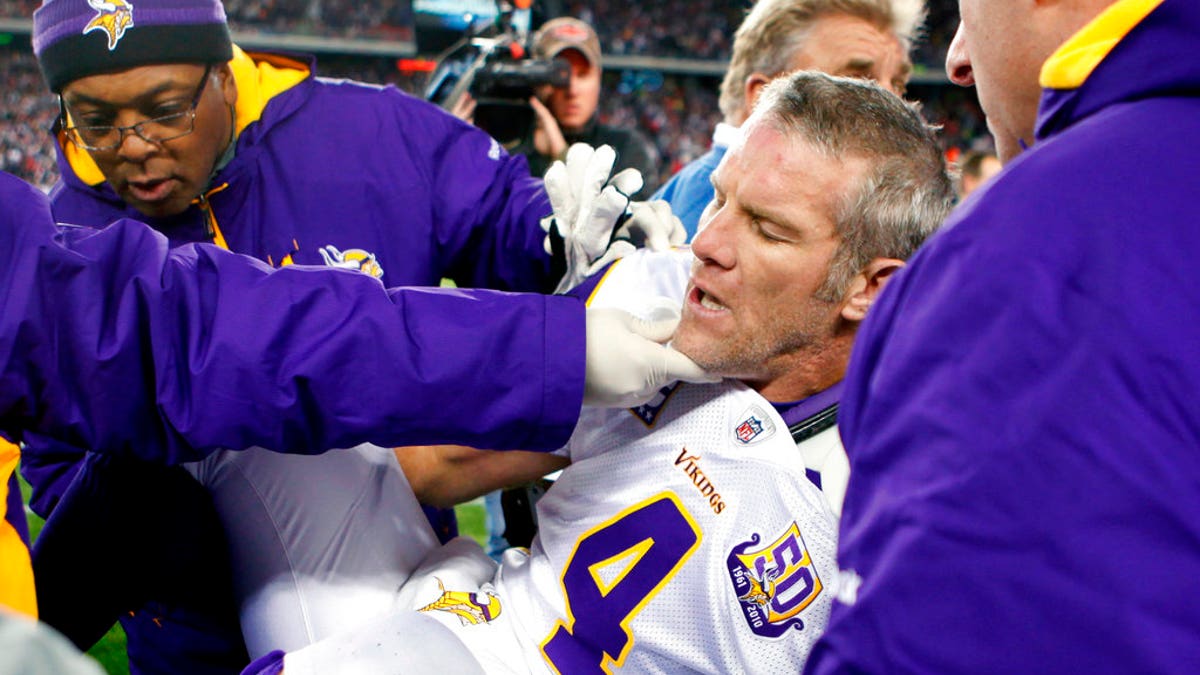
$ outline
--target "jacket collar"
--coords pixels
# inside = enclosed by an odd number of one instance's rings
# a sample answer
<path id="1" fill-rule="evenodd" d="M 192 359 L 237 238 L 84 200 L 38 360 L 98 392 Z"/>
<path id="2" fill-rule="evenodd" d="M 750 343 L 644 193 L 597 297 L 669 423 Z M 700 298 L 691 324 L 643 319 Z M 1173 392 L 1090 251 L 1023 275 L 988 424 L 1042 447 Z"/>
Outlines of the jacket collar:
<path id="1" fill-rule="evenodd" d="M 1065 43 L 1046 61 L 1041 72 L 1043 90 L 1035 136 L 1040 140 L 1051 136 L 1114 104 L 1196 89 L 1200 84 L 1200 60 L 1192 57 L 1196 49 L 1195 36 L 1200 33 L 1200 4 L 1192 0 L 1118 0 Z"/>

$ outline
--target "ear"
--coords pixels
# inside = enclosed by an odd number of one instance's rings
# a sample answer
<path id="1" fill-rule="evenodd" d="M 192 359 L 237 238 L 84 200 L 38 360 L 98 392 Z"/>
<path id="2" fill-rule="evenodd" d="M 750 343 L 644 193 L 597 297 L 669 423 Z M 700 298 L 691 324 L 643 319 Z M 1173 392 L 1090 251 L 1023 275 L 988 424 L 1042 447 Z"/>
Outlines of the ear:
<path id="1" fill-rule="evenodd" d="M 744 114 L 747 119 L 752 112 L 764 86 L 770 82 L 772 79 L 761 73 L 756 72 L 749 75 L 746 79 L 744 87 L 744 95 L 745 105 Z"/>
<path id="2" fill-rule="evenodd" d="M 215 68 L 220 84 L 220 91 L 227 106 L 235 106 L 237 99 L 237 91 L 235 79 L 229 63 L 224 63 Z"/>
<path id="3" fill-rule="evenodd" d="M 894 274 L 905 266 L 905 262 L 897 259 L 875 258 L 852 280 L 847 291 L 841 313 L 842 318 L 854 324 L 864 320 L 869 309 L 887 282 Z"/>

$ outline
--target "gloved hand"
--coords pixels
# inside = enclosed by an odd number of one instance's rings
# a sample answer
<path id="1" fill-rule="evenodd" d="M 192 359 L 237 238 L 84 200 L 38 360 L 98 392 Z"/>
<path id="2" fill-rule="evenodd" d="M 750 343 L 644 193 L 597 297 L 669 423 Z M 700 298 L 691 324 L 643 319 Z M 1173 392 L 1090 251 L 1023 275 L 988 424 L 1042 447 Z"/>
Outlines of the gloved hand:
<path id="1" fill-rule="evenodd" d="M 665 250 L 686 241 L 687 233 L 679 219 L 672 214 L 669 205 L 662 201 L 630 203 L 629 196 L 639 192 L 644 184 L 640 172 L 633 168 L 625 169 L 609 179 L 616 158 L 615 151 L 607 144 L 595 149 L 585 144 L 574 144 L 568 150 L 565 162 L 555 161 L 543 179 L 554 213 L 541 222 L 547 233 L 545 245 L 548 254 L 562 257 L 566 269 L 554 292 L 565 292 L 611 262 L 644 245 L 653 250 Z"/>
<path id="2" fill-rule="evenodd" d="M 553 208 L 552 223 L 542 222 L 547 231 L 547 253 L 562 255 L 565 261 L 565 271 L 554 292 L 562 292 L 575 286 L 606 264 L 632 250 L 633 246 L 627 242 L 610 250 L 613 232 L 629 203 L 629 197 L 621 189 L 640 189 L 642 182 L 640 174 L 633 168 L 622 172 L 610 181 L 609 177 L 616 158 L 615 151 L 607 145 L 594 149 L 585 144 L 575 144 L 568 150 L 566 162 L 556 161 L 547 172 L 544 180 L 547 193 Z M 561 238 L 562 251 L 555 251 L 555 233 Z"/>
<path id="3" fill-rule="evenodd" d="M 687 231 L 678 217 L 674 215 L 668 202 L 661 200 L 632 202 L 627 209 L 628 217 L 620 223 L 614 235 L 617 240 L 630 240 L 636 246 L 644 246 L 655 251 L 666 250 L 674 246 L 683 245 L 687 239 Z"/>
<path id="4" fill-rule="evenodd" d="M 678 317 L 648 322 L 616 309 L 588 309 L 586 315 L 586 359 L 584 405 L 596 407 L 631 407 L 648 402 L 661 388 L 674 381 L 717 382 L 721 377 L 708 374 L 686 356 L 662 344 L 669 340 L 678 324 Z"/>

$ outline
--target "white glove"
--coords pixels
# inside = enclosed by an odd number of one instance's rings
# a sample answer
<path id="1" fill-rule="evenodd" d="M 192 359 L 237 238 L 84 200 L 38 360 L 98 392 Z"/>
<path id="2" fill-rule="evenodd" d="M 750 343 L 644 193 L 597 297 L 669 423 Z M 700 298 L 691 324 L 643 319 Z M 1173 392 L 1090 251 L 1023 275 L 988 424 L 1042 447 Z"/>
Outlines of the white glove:
<path id="1" fill-rule="evenodd" d="M 687 239 L 687 231 L 678 217 L 674 215 L 668 203 L 662 200 L 634 202 L 629 205 L 630 216 L 615 233 L 617 238 L 637 242 L 642 241 L 649 250 L 660 251 L 684 244 Z M 626 194 L 634 194 L 636 190 Z"/>
<path id="2" fill-rule="evenodd" d="M 641 189 L 642 177 L 635 169 L 626 169 L 609 180 L 615 158 L 615 151 L 607 145 L 594 149 L 584 144 L 574 144 L 568 151 L 565 163 L 557 160 L 545 174 L 545 186 L 554 214 L 542 224 L 549 234 L 551 219 L 556 225 L 564 243 L 566 271 L 555 292 L 569 290 L 605 265 L 633 250 L 634 246 L 627 241 L 610 244 L 615 226 L 629 205 L 629 195 Z M 553 254 L 549 235 L 546 240 L 546 251 Z"/>
<path id="3" fill-rule="evenodd" d="M 677 316 L 670 319 L 647 322 L 617 309 L 588 309 L 586 315 L 586 359 L 584 405 L 616 408 L 631 407 L 648 402 L 661 388 L 674 381 L 717 382 L 721 377 L 708 374 L 686 356 L 663 344 L 672 336 L 679 321 Z"/>

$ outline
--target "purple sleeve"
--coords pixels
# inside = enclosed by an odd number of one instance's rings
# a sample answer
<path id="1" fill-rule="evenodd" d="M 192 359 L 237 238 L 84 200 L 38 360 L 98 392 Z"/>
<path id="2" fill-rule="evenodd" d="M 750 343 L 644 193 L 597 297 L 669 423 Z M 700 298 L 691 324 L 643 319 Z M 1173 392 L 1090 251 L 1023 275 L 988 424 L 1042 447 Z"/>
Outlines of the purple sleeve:
<path id="1" fill-rule="evenodd" d="M 295 267 L 274 271 L 256 261 L 204 245 L 169 250 L 166 240 L 141 223 L 122 220 L 104 229 L 67 228 L 56 234 L 43 196 L 12 177 L 0 177 L 0 279 L 4 304 L 0 316 L 0 427 L 11 434 L 27 428 L 77 445 L 173 462 L 195 459 L 211 448 L 259 445 L 280 451 L 313 453 L 368 441 L 389 445 L 452 443 L 492 449 L 555 449 L 567 441 L 583 399 L 584 306 L 573 298 L 427 289 L 383 289 L 374 279 L 353 272 Z"/>
<path id="2" fill-rule="evenodd" d="M 420 132 L 406 134 L 406 142 L 418 145 L 410 156 L 428 158 L 426 170 L 436 234 L 449 274 L 460 286 L 519 291 L 549 291 L 556 283 L 548 256 L 543 247 L 544 234 L 539 221 L 552 211 L 541 180 L 531 177 L 524 157 L 510 155 L 493 139 L 485 133 L 424 102 L 405 105 L 406 125 Z"/>

